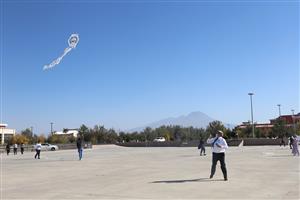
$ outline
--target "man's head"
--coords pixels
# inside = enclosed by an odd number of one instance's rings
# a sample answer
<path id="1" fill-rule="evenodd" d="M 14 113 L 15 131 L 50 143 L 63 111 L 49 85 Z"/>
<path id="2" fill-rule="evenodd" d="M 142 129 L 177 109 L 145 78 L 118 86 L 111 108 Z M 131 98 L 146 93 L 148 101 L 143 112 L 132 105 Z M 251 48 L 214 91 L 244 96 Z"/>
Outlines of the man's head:
<path id="1" fill-rule="evenodd" d="M 218 130 L 216 134 L 217 137 L 223 137 L 224 133 L 222 132 L 224 131 Z"/>

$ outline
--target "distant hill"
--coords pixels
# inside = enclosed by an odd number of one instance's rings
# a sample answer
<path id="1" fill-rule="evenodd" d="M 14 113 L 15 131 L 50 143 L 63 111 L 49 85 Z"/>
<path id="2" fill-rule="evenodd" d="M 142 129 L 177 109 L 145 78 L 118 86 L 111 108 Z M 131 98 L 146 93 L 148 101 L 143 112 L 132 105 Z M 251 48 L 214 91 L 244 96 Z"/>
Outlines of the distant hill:
<path id="1" fill-rule="evenodd" d="M 177 117 L 172 117 L 164 119 L 151 123 L 147 124 L 143 126 L 128 130 L 128 132 L 133 132 L 137 131 L 138 132 L 142 131 L 147 127 L 153 128 L 157 128 L 164 125 L 178 125 L 184 127 L 189 127 L 191 126 L 199 128 L 206 128 L 209 123 L 216 120 L 210 117 L 204 113 L 197 111 L 199 112 L 193 112 L 185 116 L 186 115 L 184 115 Z M 228 124 L 223 122 L 223 123 L 227 128 L 228 126 L 231 128 L 235 125 Z"/>

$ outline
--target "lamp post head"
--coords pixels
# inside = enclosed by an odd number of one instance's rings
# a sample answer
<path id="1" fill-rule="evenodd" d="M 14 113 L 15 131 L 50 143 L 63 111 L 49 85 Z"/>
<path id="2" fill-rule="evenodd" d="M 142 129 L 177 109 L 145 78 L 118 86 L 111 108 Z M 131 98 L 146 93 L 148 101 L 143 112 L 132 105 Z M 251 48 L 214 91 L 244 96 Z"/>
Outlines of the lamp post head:
<path id="1" fill-rule="evenodd" d="M 248 93 L 248 95 L 252 96 L 253 95 L 255 94 L 253 93 Z"/>
<path id="2" fill-rule="evenodd" d="M 291 108 L 292 114 L 293 115 L 294 115 L 294 111 L 296 110 L 292 109 Z"/>

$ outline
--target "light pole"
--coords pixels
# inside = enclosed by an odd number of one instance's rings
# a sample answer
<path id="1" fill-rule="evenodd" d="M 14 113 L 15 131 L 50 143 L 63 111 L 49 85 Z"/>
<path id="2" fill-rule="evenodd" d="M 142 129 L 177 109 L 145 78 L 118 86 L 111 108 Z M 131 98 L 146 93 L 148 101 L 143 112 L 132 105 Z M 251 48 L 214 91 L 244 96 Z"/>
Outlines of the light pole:
<path id="1" fill-rule="evenodd" d="M 277 104 L 277 105 L 279 109 L 279 118 L 281 115 L 281 108 L 280 110 L 281 104 Z"/>
<path id="2" fill-rule="evenodd" d="M 31 133 L 31 137 L 33 137 L 33 126 L 31 126 L 30 129 Z"/>
<path id="3" fill-rule="evenodd" d="M 49 123 L 51 124 L 51 136 L 53 133 L 53 122 Z"/>
<path id="4" fill-rule="evenodd" d="M 249 92 L 248 95 L 250 96 L 251 108 L 251 115 L 252 129 L 252 137 L 254 138 L 255 137 L 254 133 L 254 129 L 253 114 L 253 109 L 252 100 L 252 96 L 255 94 L 251 92 Z"/>
<path id="5" fill-rule="evenodd" d="M 252 128 L 252 133 L 253 139 L 255 137 L 254 130 L 253 114 L 253 110 L 252 97 L 254 94 L 255 93 L 248 93 L 249 97 L 250 95 L 251 109 L 251 114 Z"/>
<path id="6" fill-rule="evenodd" d="M 296 134 L 296 129 L 295 122 L 294 109 L 291 109 L 292 113 L 292 117 L 293 123 L 294 134 Z"/>

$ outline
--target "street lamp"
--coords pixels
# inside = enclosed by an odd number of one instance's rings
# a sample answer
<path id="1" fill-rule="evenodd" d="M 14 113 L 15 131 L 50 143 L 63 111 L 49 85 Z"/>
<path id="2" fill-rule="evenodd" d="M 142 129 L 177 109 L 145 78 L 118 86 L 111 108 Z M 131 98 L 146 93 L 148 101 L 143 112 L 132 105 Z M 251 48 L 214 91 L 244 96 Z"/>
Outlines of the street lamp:
<path id="1" fill-rule="evenodd" d="M 30 129 L 31 133 L 31 137 L 33 137 L 33 126 L 31 126 Z"/>
<path id="2" fill-rule="evenodd" d="M 293 123 L 294 134 L 296 134 L 296 129 L 295 122 L 294 109 L 291 109 L 292 113 L 292 117 Z"/>
<path id="3" fill-rule="evenodd" d="M 280 110 L 281 104 L 277 104 L 277 105 L 279 109 L 279 118 L 281 115 L 281 108 Z"/>
<path id="4" fill-rule="evenodd" d="M 53 133 L 53 122 L 49 123 L 51 124 L 51 136 Z"/>
<path id="5" fill-rule="evenodd" d="M 255 93 L 248 93 L 249 97 L 250 95 L 251 109 L 251 114 L 252 128 L 252 133 L 253 139 L 255 137 L 254 130 L 253 114 L 253 110 L 252 97 L 254 94 Z"/>

